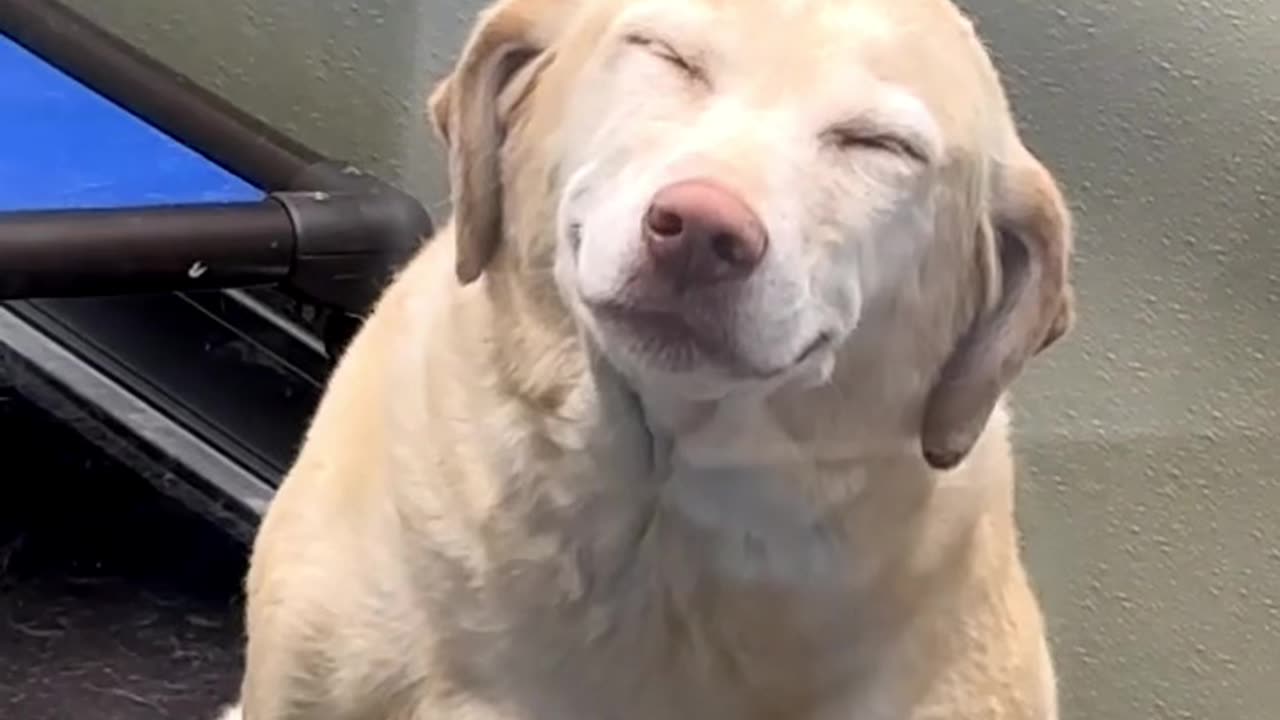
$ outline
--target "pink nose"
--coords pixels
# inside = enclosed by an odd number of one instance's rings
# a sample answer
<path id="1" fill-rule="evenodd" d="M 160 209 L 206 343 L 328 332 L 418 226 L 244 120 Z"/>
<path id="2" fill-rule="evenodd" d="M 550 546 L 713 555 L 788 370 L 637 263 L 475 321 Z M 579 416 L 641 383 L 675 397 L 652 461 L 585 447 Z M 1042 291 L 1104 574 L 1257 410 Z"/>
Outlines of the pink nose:
<path id="1" fill-rule="evenodd" d="M 768 236 L 759 218 L 738 195 L 720 185 L 704 180 L 692 180 L 667 186 L 656 194 L 644 220 L 643 235 L 654 270 L 681 288 L 718 283 L 747 277 L 763 260 L 768 244 Z"/>

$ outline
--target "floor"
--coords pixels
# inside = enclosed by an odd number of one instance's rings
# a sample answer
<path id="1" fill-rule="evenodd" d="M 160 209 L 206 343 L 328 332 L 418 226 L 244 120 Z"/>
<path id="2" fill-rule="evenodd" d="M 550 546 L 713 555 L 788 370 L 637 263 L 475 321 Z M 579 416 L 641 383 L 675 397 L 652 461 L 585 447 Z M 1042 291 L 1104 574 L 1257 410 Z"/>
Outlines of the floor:
<path id="1" fill-rule="evenodd" d="M 235 695 L 240 663 L 241 633 L 239 598 L 245 551 L 208 523 L 174 503 L 15 396 L 0 388 L 0 613 L 0 718 L 31 720 L 202 720 Z"/>

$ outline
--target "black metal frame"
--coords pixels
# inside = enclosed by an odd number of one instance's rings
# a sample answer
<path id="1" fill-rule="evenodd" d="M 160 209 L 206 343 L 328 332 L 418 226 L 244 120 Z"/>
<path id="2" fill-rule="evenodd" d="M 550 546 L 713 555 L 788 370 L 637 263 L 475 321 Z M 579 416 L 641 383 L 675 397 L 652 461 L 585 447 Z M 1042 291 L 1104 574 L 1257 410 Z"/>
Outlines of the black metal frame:
<path id="1" fill-rule="evenodd" d="M 175 494 L 246 539 L 295 452 L 331 365 L 389 278 L 431 232 L 431 220 L 419 203 L 402 191 L 344 163 L 331 161 L 244 113 L 53 0 L 0 1 L 0 32 L 112 101 L 267 193 L 258 203 L 0 214 L 0 301 L 0 360 L 0 377 Z"/>
<path id="2" fill-rule="evenodd" d="M 332 162 L 205 90 L 53 0 L 8 0 L 0 6 L 0 32 L 101 94 L 270 195 L 265 201 L 212 208 L 205 206 L 104 210 L 90 214 L 53 212 L 0 215 L 0 265 L 8 275 L 25 277 L 7 294 L 0 283 L 0 298 L 131 293 L 141 288 L 180 290 L 205 287 L 233 287 L 299 279 L 294 288 L 318 302 L 357 313 L 377 296 L 391 269 L 407 258 L 430 229 L 430 219 L 420 205 L 407 194 L 346 164 Z M 188 272 L 201 250 L 228 256 L 225 266 L 204 262 L 205 273 Z M 236 242 L 233 254 L 228 238 L 246 231 L 261 242 Z M 63 258 L 52 273 L 46 259 L 56 251 Z M 50 250 L 66 242 L 72 252 Z M 113 258 L 131 258 L 125 269 Z M 31 232 L 38 225 L 40 238 L 34 243 Z"/>

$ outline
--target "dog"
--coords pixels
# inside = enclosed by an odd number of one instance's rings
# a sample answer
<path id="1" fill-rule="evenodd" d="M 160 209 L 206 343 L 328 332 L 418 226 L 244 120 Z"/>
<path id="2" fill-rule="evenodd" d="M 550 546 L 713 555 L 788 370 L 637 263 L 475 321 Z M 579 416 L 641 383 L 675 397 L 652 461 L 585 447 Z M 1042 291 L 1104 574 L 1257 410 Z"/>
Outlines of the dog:
<path id="1" fill-rule="evenodd" d="M 949 0 L 501 0 L 482 11 L 454 70 L 431 95 L 429 115 L 449 150 L 453 217 L 392 282 L 337 366 L 298 456 L 256 535 L 247 585 L 247 664 L 239 702 L 227 718 L 290 720 L 1052 720 L 1058 716 L 1055 675 L 1040 609 L 1019 554 L 1006 394 L 1026 365 L 1072 327 L 1071 217 L 1054 176 L 1021 140 L 998 74 L 973 25 Z"/>

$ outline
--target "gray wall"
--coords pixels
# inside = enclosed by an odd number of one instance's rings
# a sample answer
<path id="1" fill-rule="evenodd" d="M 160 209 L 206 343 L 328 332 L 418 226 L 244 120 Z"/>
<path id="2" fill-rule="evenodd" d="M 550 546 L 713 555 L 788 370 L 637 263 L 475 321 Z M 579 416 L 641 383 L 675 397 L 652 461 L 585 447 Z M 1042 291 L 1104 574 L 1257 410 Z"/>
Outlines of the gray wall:
<path id="1" fill-rule="evenodd" d="M 1033 569 L 1048 609 L 1061 670 L 1067 719 L 1271 720 L 1280 704 L 1280 465 L 1280 247 L 1275 209 L 1280 191 L 1280 7 L 1262 0 L 1177 3 L 1154 0 L 1089 0 L 1070 4 L 968 0 L 1008 77 L 1031 143 L 1058 170 L 1077 207 L 1080 228 L 1078 278 L 1082 308 L 1080 329 L 1020 385 L 1023 519 Z M 185 71 L 329 153 L 349 157 L 408 185 L 433 205 L 444 193 L 433 143 L 423 128 L 420 109 L 428 78 L 445 67 L 478 0 L 81 0 L 76 3 Z"/>
<path id="2" fill-rule="evenodd" d="M 1046 3 L 969 0 L 1008 78 L 1031 142 L 1053 162 L 1076 201 L 1080 226 L 1078 280 L 1083 303 L 1079 333 L 1021 386 L 1022 449 L 1032 468 L 1023 485 L 1023 518 L 1034 571 L 1045 597 L 1062 670 L 1068 718 L 1163 718 L 1260 720 L 1280 716 L 1280 453 L 1276 411 L 1280 406 L 1280 160 L 1280 5 L 1264 0 L 1222 0 L 1208 4 L 1129 0 Z"/>
<path id="3" fill-rule="evenodd" d="M 425 98 L 435 77 L 450 63 L 479 2 L 467 0 L 70 0 L 68 4 L 217 92 L 323 152 L 356 163 L 401 184 L 427 202 L 436 203 L 446 194 L 437 167 L 437 147 L 425 121 Z"/>

